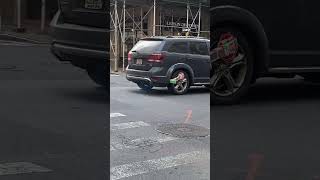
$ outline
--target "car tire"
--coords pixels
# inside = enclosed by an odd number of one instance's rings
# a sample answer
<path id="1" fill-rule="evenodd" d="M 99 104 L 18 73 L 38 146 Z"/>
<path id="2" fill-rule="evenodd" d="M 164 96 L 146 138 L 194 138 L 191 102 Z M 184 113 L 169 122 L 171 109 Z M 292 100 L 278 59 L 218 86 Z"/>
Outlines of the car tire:
<path id="1" fill-rule="evenodd" d="M 320 74 L 318 73 L 313 73 L 309 74 L 305 74 L 301 76 L 305 79 L 303 80 L 313 83 L 320 83 Z"/>
<path id="2" fill-rule="evenodd" d="M 95 83 L 101 86 L 107 87 L 107 67 L 105 63 L 96 63 L 98 64 L 93 64 L 88 66 L 86 69 L 89 76 Z"/>
<path id="3" fill-rule="evenodd" d="M 171 84 L 171 82 L 168 86 L 168 90 L 173 94 L 177 95 L 181 95 L 186 94 L 190 87 L 190 78 L 187 72 L 183 70 L 178 70 L 174 72 L 171 77 L 172 79 L 178 77 L 179 74 L 182 73 L 183 73 L 186 80 L 187 81 L 183 83 L 187 83 L 183 85 L 185 86 L 183 89 L 179 90 L 180 89 L 175 87 L 177 86 L 175 84 Z"/>
<path id="4" fill-rule="evenodd" d="M 139 82 L 137 83 L 138 87 L 139 87 L 143 90 L 147 92 L 150 92 L 152 90 L 153 86 L 143 82 Z"/>
<path id="5" fill-rule="evenodd" d="M 239 77 L 231 78 L 233 79 L 232 84 L 237 84 L 237 89 L 235 92 L 233 89 L 229 91 L 230 95 L 224 95 L 217 93 L 216 87 L 212 83 L 210 88 L 211 94 L 211 105 L 228 105 L 238 103 L 243 96 L 248 92 L 250 86 L 251 86 L 254 73 L 254 59 L 253 52 L 247 37 L 243 34 L 241 30 L 236 27 L 218 27 L 212 32 L 211 43 L 211 50 L 217 47 L 220 36 L 226 33 L 230 33 L 234 37 L 236 38 L 239 46 L 238 51 L 239 49 L 237 57 L 242 54 L 244 59 L 240 61 L 244 61 L 243 66 L 246 66 L 245 70 L 238 70 L 244 74 L 241 78 Z M 219 76 L 214 71 L 214 67 L 220 66 L 217 60 L 214 65 L 212 62 L 212 69 L 210 73 L 210 77 L 213 82 L 219 82 L 216 80 L 214 81 L 215 78 L 226 76 L 223 81 L 228 81 L 227 75 Z M 234 77 L 231 68 L 228 71 L 228 77 Z M 243 79 L 238 83 L 234 83 L 236 79 Z M 223 85 L 218 86 L 223 88 Z M 229 86 L 230 85 L 224 85 Z"/>

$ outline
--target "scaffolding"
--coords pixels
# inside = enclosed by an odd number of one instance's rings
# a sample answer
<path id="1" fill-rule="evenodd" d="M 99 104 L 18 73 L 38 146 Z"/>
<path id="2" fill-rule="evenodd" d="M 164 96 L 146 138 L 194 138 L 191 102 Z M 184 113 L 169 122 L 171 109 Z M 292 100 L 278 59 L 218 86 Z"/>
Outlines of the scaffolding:
<path id="1" fill-rule="evenodd" d="M 140 39 L 144 37 L 151 36 L 183 35 L 188 36 L 190 35 L 200 37 L 203 33 L 207 37 L 209 37 L 210 30 L 201 30 L 201 24 L 203 7 L 208 8 L 209 6 L 204 3 L 204 0 L 192 1 L 192 3 L 187 0 L 183 1 L 165 0 L 138 0 L 112 0 L 110 6 L 110 41 L 111 61 L 114 61 L 114 71 L 118 71 L 119 66 L 121 62 L 123 71 L 125 70 L 126 60 L 126 55 L 130 47 L 131 47 Z M 185 8 L 185 12 L 179 12 L 184 15 L 175 18 L 173 8 L 168 8 L 167 5 L 173 5 Z M 122 58 L 122 62 L 120 60 L 120 55 Z"/>

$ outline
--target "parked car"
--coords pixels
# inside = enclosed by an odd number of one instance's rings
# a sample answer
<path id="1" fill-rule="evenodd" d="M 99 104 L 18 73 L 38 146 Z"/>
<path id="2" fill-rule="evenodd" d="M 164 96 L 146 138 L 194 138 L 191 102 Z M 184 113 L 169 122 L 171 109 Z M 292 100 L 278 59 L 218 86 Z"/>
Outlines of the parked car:
<path id="1" fill-rule="evenodd" d="M 289 78 L 299 75 L 310 81 L 320 81 L 320 67 L 320 26 L 317 25 L 320 20 L 318 9 L 319 1 L 277 1 L 276 5 L 270 1 L 257 1 L 251 0 L 245 1 L 215 0 L 210 10 L 211 16 L 211 52 L 222 46 L 220 43 L 228 38 L 235 39 L 237 42 L 238 53 L 218 59 L 212 60 L 211 85 L 211 102 L 218 104 L 232 104 L 238 102 L 247 93 L 250 86 L 260 77 L 284 77 Z"/>
<path id="2" fill-rule="evenodd" d="M 209 53 L 210 47 L 210 41 L 204 38 L 190 37 L 176 37 L 169 36 L 165 37 L 151 37 L 142 39 L 132 48 L 128 54 L 128 65 L 126 69 L 126 79 L 135 83 L 141 88 L 148 91 L 154 87 L 167 87 L 172 93 L 180 95 L 186 93 L 190 86 L 197 86 L 210 85 L 210 57 Z"/>
<path id="3" fill-rule="evenodd" d="M 108 55 L 109 45 L 108 38 L 109 20 L 108 16 L 109 2 L 106 0 L 95 0 L 97 1 L 87 0 L 82 1 L 76 0 L 59 0 L 59 10 L 56 14 L 51 23 L 51 33 L 54 39 L 51 48 L 53 54 L 61 61 L 70 61 L 75 66 L 85 69 L 92 80 L 98 84 L 105 86 L 107 85 L 108 65 Z"/>

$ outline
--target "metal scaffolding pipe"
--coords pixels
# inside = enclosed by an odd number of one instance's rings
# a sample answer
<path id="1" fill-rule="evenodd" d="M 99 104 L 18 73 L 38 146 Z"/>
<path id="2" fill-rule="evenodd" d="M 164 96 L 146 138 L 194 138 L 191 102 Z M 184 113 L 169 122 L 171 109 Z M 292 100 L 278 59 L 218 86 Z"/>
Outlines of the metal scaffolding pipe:
<path id="1" fill-rule="evenodd" d="M 125 46 L 126 32 L 125 34 L 126 30 L 126 0 L 124 0 L 123 7 L 123 31 L 122 36 L 123 34 L 122 41 L 122 57 L 123 55 L 122 60 L 123 62 L 122 63 L 123 71 L 125 71 Z"/>
<path id="2" fill-rule="evenodd" d="M 118 38 L 118 11 L 117 13 L 118 5 L 117 6 L 118 2 L 119 1 L 115 0 L 114 10 L 115 12 L 114 11 L 115 19 L 115 30 L 114 28 L 115 32 L 114 30 L 115 42 L 115 72 L 118 72 L 118 59 L 119 61 L 118 54 L 119 56 L 118 41 L 119 41 Z"/>
<path id="3" fill-rule="evenodd" d="M 198 30 L 198 37 L 200 37 L 201 29 L 201 13 L 202 9 L 201 2 L 199 4 L 199 17 Z"/>
<path id="4" fill-rule="evenodd" d="M 186 24 L 188 30 L 189 32 L 189 15 L 190 5 L 188 0 L 187 7 L 187 23 L 186 21 L 187 25 Z"/>
<path id="5" fill-rule="evenodd" d="M 156 34 L 156 0 L 154 0 L 154 5 L 153 6 L 154 8 L 153 11 L 154 9 L 153 14 L 153 36 L 157 35 Z"/>

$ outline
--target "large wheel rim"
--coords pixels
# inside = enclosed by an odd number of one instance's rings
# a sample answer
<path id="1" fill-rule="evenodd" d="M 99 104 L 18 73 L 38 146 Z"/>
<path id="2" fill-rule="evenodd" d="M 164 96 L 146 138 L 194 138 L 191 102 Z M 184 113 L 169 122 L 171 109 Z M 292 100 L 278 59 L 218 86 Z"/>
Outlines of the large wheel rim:
<path id="1" fill-rule="evenodd" d="M 237 92 L 242 86 L 245 80 L 247 73 L 248 64 L 244 49 L 239 44 L 238 46 L 238 51 L 235 57 L 229 62 L 227 62 L 222 59 L 212 59 L 211 61 L 212 71 L 210 79 L 210 91 L 216 95 L 221 97 L 225 97 L 230 96 Z M 211 48 L 211 53 L 213 53 L 214 48 L 216 48 L 218 43 L 217 41 Z"/>
<path id="2" fill-rule="evenodd" d="M 184 72 L 180 72 L 173 78 L 178 78 L 179 74 L 182 73 L 184 77 L 183 79 L 178 80 L 174 86 L 175 91 L 179 93 L 182 93 L 187 89 L 188 85 L 188 78 L 187 80 L 186 75 Z"/>

